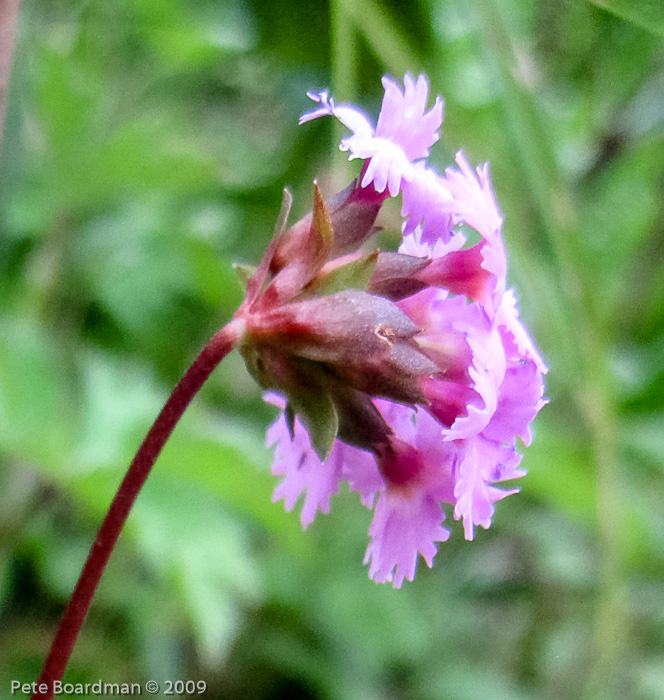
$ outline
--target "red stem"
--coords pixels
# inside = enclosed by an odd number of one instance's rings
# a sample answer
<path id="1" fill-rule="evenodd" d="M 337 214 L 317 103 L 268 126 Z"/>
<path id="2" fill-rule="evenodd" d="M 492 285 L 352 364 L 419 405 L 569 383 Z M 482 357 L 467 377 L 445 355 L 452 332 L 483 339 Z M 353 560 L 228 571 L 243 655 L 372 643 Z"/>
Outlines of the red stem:
<path id="1" fill-rule="evenodd" d="M 132 507 L 158 456 L 177 423 L 193 398 L 218 364 L 234 347 L 243 334 L 244 322 L 240 319 L 235 319 L 213 336 L 177 385 L 144 440 L 132 462 L 117 492 L 101 526 L 62 619 L 32 698 L 53 698 L 54 682 L 62 678 L 77 638 L 104 570 Z"/>

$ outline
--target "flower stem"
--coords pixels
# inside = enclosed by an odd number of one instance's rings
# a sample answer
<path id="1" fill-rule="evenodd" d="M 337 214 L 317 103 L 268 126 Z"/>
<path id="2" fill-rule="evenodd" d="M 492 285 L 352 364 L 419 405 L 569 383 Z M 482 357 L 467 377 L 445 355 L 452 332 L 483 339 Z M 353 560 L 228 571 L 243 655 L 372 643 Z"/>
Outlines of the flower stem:
<path id="1" fill-rule="evenodd" d="M 46 688 L 46 692 L 36 692 L 32 698 L 52 698 L 54 693 L 54 682 L 62 678 L 79 633 L 104 570 L 134 503 L 156 460 L 176 425 L 193 398 L 219 363 L 235 346 L 242 336 L 244 327 L 243 319 L 235 319 L 213 336 L 179 382 L 146 436 L 134 458 L 114 498 L 97 535 L 56 634 L 37 685 L 37 691 Z"/>

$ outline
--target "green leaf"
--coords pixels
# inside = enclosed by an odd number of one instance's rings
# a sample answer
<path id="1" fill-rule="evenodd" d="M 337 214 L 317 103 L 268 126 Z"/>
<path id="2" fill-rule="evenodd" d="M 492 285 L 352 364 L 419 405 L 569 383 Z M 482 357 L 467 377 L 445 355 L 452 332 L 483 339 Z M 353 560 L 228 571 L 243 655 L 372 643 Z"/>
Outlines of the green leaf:
<path id="1" fill-rule="evenodd" d="M 83 408 L 77 428 L 76 453 L 67 465 L 66 478 L 72 479 L 85 474 L 127 465 L 164 403 L 167 395 L 138 364 L 130 364 L 108 354 L 89 353 L 82 358 L 79 371 L 80 401 Z M 102 506 L 107 502 L 102 497 Z"/>
<path id="2" fill-rule="evenodd" d="M 4 316 L 0 320 L 0 449 L 23 459 L 33 461 L 59 476 L 64 468 L 73 443 L 72 423 L 76 413 L 72 408 L 64 355 L 51 336 L 38 327 L 27 321 Z"/>
<path id="3" fill-rule="evenodd" d="M 305 389 L 300 389 L 289 394 L 289 401 L 308 433 L 313 447 L 322 462 L 329 456 L 338 433 L 338 416 L 333 402 L 329 394 L 321 389 L 317 391 L 309 391 Z"/>
<path id="4" fill-rule="evenodd" d="M 664 3 L 660 0 L 589 0 L 594 4 L 653 33 L 664 36 Z"/>
<path id="5" fill-rule="evenodd" d="M 189 613 L 201 652 L 210 663 L 219 658 L 227 649 L 228 645 L 237 632 L 241 616 L 240 603 L 256 603 L 260 598 L 259 575 L 255 560 L 251 554 L 251 543 L 246 525 L 220 508 L 216 499 L 205 490 L 173 478 L 172 474 L 156 473 L 137 504 L 132 516 L 138 544 L 147 555 L 156 571 L 175 584 Z"/>
<path id="6" fill-rule="evenodd" d="M 290 552 L 302 556 L 306 556 L 308 545 L 306 538 L 302 538 L 299 523 L 282 509 L 271 503 L 271 494 L 275 486 L 275 480 L 265 467 L 268 457 L 254 434 L 243 435 L 240 426 L 216 425 L 212 435 L 209 427 L 203 431 L 197 417 L 187 414 L 166 445 L 143 492 L 139 496 L 137 506 L 149 495 L 155 478 L 172 480 L 184 489 L 195 487 L 226 505 L 239 516 L 260 526 Z M 97 517 L 103 515 L 119 483 L 128 459 L 114 468 L 102 468 L 73 474 L 67 484 Z M 128 523 L 132 530 L 133 516 Z"/>
<path id="7" fill-rule="evenodd" d="M 267 469 L 269 454 L 261 445 L 263 436 L 247 430 L 241 424 L 233 425 L 216 424 L 202 430 L 199 421 L 197 426 L 190 426 L 186 416 L 183 423 L 170 439 L 159 458 L 155 468 L 157 472 L 178 479 L 181 483 L 199 486 L 233 508 L 238 513 L 259 524 L 278 539 L 291 551 L 303 554 L 308 544 L 302 538 L 298 523 L 280 507 L 275 507 L 271 500 L 271 494 L 276 484 L 274 478 Z M 190 415 L 189 421 L 194 422 Z"/>

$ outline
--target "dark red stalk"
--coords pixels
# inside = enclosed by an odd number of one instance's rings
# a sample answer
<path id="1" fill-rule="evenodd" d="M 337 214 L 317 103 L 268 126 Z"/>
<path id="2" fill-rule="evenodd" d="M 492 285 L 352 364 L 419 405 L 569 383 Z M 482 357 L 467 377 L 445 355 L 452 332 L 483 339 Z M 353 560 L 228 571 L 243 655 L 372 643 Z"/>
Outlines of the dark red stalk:
<path id="1" fill-rule="evenodd" d="M 62 619 L 38 682 L 33 698 L 53 698 L 54 682 L 62 678 L 77 638 L 104 570 L 132 507 L 158 456 L 177 423 L 193 398 L 218 364 L 235 346 L 242 336 L 245 322 L 241 319 L 234 319 L 211 339 L 177 385 L 142 443 L 123 480 L 104 519 Z"/>

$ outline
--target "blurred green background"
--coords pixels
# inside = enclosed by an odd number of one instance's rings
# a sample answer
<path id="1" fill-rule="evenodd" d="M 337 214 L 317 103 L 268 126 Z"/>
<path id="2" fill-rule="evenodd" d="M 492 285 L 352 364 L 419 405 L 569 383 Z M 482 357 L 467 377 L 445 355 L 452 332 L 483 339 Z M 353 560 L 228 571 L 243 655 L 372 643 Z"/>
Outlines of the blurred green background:
<path id="1" fill-rule="evenodd" d="M 664 686 L 664 5 L 650 0 L 421 0 L 414 2 L 363 0 L 132 0 L 23 0 L 0 166 L 0 695 L 10 697 L 9 680 L 35 681 L 58 621 L 109 501 L 128 463 L 171 388 L 210 335 L 227 321 L 242 297 L 230 263 L 257 261 L 271 234 L 285 184 L 293 190 L 297 217 L 309 209 L 316 175 L 328 194 L 358 171 L 334 148 L 341 132 L 329 119 L 297 128 L 298 115 L 310 107 L 305 90 L 330 87 L 338 100 L 357 101 L 375 118 L 382 94 L 380 75 L 425 71 L 446 102 L 446 120 L 430 161 L 442 170 L 462 147 L 474 164 L 489 160 L 505 223 L 510 270 L 524 318 L 551 367 L 546 389 L 551 401 L 535 422 L 535 441 L 525 454 L 522 493 L 499 503 L 493 527 L 467 543 L 458 522 L 430 571 L 421 563 L 417 577 L 398 591 L 371 583 L 362 564 L 371 513 L 344 491 L 304 534 L 297 516 L 270 502 L 274 485 L 263 435 L 273 415 L 235 355 L 225 361 L 196 400 L 154 470 L 111 561 L 65 676 L 69 682 L 204 679 L 211 698 L 401 700 L 662 700 Z M 382 224 L 398 232 L 398 205 L 386 211 Z"/>

